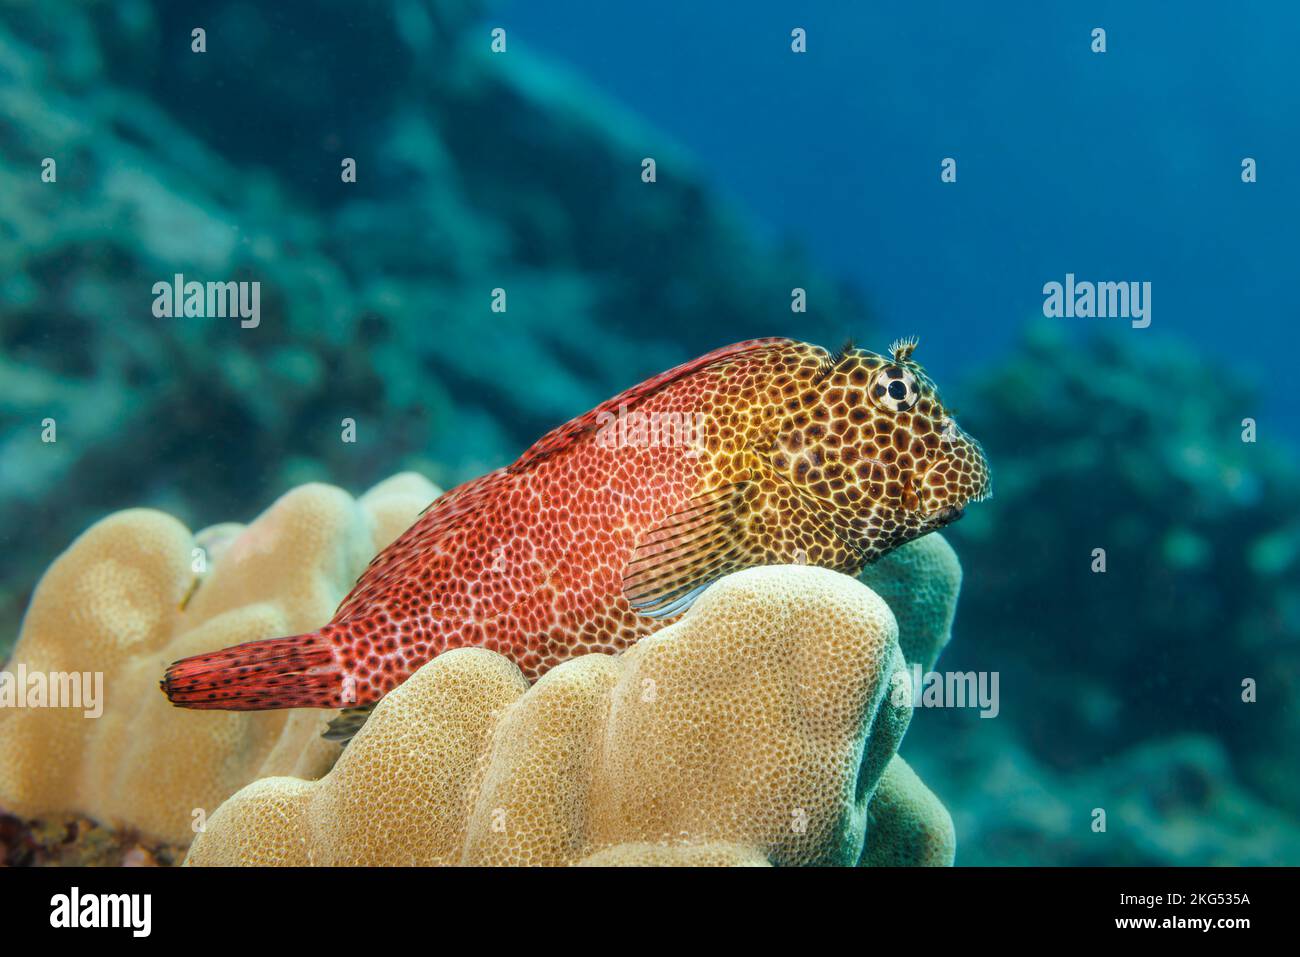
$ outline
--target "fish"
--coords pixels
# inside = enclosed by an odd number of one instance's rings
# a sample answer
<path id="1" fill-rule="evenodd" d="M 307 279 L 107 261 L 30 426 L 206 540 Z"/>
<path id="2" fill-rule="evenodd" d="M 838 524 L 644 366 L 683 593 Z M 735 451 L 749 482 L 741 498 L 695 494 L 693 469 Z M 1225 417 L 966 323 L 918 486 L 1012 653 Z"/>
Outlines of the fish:
<path id="1" fill-rule="evenodd" d="M 587 653 L 617 653 L 682 616 L 709 585 L 733 572 L 760 565 L 807 564 L 854 575 L 893 548 L 952 523 L 991 492 L 989 465 L 980 444 L 959 427 L 915 357 L 916 339 L 896 341 L 885 356 L 847 344 L 834 352 L 789 338 L 764 338 L 728 345 L 648 379 L 542 436 L 513 463 L 461 485 L 438 497 L 403 534 L 374 558 L 328 623 L 311 633 L 253 641 L 171 663 L 159 684 L 173 705 L 193 709 L 250 710 L 293 708 L 346 709 L 337 735 L 343 740 L 356 729 L 355 713 L 376 703 L 428 661 L 449 650 L 474 645 L 506 655 L 531 682 L 562 662 Z"/>

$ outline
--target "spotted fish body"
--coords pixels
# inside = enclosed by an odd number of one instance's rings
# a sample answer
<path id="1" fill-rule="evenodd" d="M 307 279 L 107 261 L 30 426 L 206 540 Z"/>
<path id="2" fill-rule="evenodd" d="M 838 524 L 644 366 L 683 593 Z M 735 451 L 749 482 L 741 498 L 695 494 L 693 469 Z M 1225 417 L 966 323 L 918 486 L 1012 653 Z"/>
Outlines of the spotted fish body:
<path id="1" fill-rule="evenodd" d="M 485 647 L 511 657 L 531 681 L 566 659 L 593 652 L 616 653 L 680 616 L 707 585 L 732 571 L 764 564 L 804 563 L 855 574 L 888 550 L 957 519 L 966 504 L 989 494 L 988 469 L 980 446 L 954 425 L 932 382 L 910 356 L 915 343 L 898 343 L 889 357 L 848 347 L 833 355 L 817 346 L 785 339 L 762 339 L 725 347 L 648 380 L 545 435 L 514 463 L 447 492 L 369 566 L 328 625 L 310 634 L 258 641 L 182 660 L 169 668 L 161 686 L 173 702 L 184 707 L 247 710 L 298 707 L 350 708 L 375 702 L 440 653 L 463 646 Z"/>

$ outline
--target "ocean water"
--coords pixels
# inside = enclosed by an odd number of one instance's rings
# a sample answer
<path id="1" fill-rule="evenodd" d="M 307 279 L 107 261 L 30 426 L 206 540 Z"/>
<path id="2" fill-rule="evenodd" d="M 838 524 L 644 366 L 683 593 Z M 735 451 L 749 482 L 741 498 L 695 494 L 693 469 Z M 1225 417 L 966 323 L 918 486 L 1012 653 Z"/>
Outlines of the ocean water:
<path id="1" fill-rule="evenodd" d="M 650 15 L 620 14 L 605 4 L 576 0 L 558 5 L 516 3 L 499 13 L 526 42 L 560 58 L 692 150 L 714 187 L 739 203 L 772 235 L 797 237 L 824 267 L 856 283 L 896 334 L 919 334 L 929 362 L 946 381 L 1006 351 L 1027 319 L 1042 315 L 1043 285 L 1073 272 L 1080 280 L 1151 282 L 1153 321 L 1141 334 L 1159 345 L 1182 339 L 1256 380 L 1275 431 L 1295 440 L 1300 434 L 1300 405 L 1288 372 L 1294 339 L 1293 254 L 1300 195 L 1291 169 L 1300 131 L 1285 119 L 1300 110 L 1290 39 L 1300 25 L 1300 11 L 1287 3 L 1261 3 L 1230 11 L 1214 3 L 1048 5 L 1032 3 L 929 5 L 816 4 L 796 12 L 780 1 L 748 4 L 742 17 L 720 5 L 663 4 Z M 809 53 L 787 57 L 790 29 L 806 29 Z M 1250 187 L 1241 182 L 1241 161 L 1256 158 L 1261 173 Z M 956 159 L 956 182 L 941 183 L 940 163 Z M 1106 29 L 1106 53 L 1091 52 L 1094 28 Z M 1068 322 L 1071 333 L 1092 333 L 1100 322 Z"/>
<path id="2" fill-rule="evenodd" d="M 1300 404 L 1294 378 L 1300 91 L 1292 47 L 1300 19 L 1295 4 L 904 5 L 662 2 L 647 8 L 590 2 L 168 3 L 50 3 L 0 10 L 0 651 L 11 647 L 39 576 L 79 533 L 112 511 L 139 505 L 167 510 L 193 528 L 251 519 L 291 486 L 320 479 L 356 492 L 404 468 L 449 487 L 511 461 L 543 432 L 650 375 L 729 342 L 770 334 L 883 351 L 898 336 L 919 336 L 917 355 L 992 463 L 994 495 L 946 532 L 965 570 L 955 627 L 936 673 L 997 682 L 997 707 L 918 707 L 901 751 L 952 814 L 960 864 L 1300 864 L 1300 464 Z M 260 284 L 239 317 L 171 315 L 174 279 Z M 1124 283 L 1131 315 L 1050 315 L 1049 284 Z"/>

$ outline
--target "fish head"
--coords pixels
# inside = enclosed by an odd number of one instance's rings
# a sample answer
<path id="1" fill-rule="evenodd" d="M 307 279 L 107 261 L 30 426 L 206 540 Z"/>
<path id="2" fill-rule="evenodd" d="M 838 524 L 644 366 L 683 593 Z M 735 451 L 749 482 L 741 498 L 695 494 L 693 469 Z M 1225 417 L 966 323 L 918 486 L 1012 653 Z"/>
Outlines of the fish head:
<path id="1" fill-rule="evenodd" d="M 823 360 L 814 374 L 784 395 L 769 459 L 779 476 L 794 484 L 801 495 L 867 563 L 906 542 L 958 520 L 968 505 L 991 495 L 989 465 L 980 444 L 960 428 L 940 397 L 937 387 L 913 357 L 915 339 L 895 342 L 888 356 L 849 346 Z"/>

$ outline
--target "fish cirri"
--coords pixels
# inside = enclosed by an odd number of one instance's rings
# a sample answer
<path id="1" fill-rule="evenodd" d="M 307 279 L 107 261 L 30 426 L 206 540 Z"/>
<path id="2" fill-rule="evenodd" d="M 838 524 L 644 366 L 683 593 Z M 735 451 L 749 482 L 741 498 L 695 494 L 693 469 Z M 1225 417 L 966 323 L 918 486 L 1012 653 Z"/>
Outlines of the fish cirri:
<path id="1" fill-rule="evenodd" d="M 462 485 L 439 497 L 408 530 L 375 558 L 327 625 L 307 634 L 256 641 L 174 662 L 161 685 L 173 704 L 202 709 L 349 708 L 373 704 L 441 652 L 468 645 L 487 648 L 512 658 L 531 681 L 566 659 L 595 652 L 616 653 L 681 615 L 707 586 L 728 573 L 758 565 L 803 563 L 855 574 L 881 554 L 959 518 L 966 504 L 989 495 L 989 472 L 982 449 L 949 416 L 934 384 L 912 357 L 915 341 L 896 342 L 888 357 L 848 346 L 836 352 L 789 339 L 758 339 L 724 347 L 647 380 L 543 436 L 514 463 Z"/>

